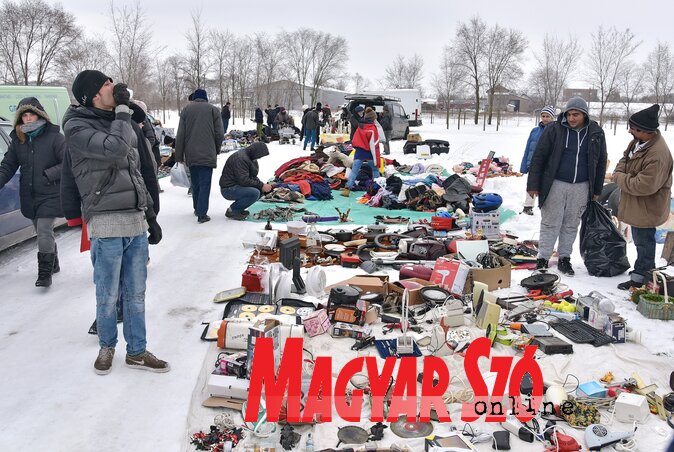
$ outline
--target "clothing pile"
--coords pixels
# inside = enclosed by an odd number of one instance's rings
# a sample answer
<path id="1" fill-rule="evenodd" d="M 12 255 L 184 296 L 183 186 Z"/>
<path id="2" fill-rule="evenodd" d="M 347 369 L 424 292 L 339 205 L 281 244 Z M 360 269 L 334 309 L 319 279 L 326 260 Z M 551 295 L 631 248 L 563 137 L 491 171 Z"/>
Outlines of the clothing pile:
<path id="1" fill-rule="evenodd" d="M 487 177 L 499 177 L 516 176 L 520 174 L 513 171 L 510 163 L 508 157 L 502 156 L 493 159 L 489 167 Z M 463 162 L 453 166 L 453 171 L 458 174 L 477 174 L 479 170 L 481 162 L 474 164 L 470 162 Z"/>
<path id="2" fill-rule="evenodd" d="M 308 215 L 317 215 L 303 208 L 293 207 L 275 207 L 273 208 L 265 209 L 252 214 L 253 218 L 260 220 L 269 220 L 275 222 L 285 222 L 292 221 L 295 215 L 301 214 Z"/>

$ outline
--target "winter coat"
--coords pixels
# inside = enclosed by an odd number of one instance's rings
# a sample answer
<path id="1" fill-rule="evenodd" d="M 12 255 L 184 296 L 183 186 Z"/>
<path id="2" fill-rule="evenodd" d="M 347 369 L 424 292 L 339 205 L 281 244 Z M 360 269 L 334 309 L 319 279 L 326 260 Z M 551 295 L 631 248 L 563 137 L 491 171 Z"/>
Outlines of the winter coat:
<path id="1" fill-rule="evenodd" d="M 263 124 L 264 122 L 263 114 L 261 109 L 259 107 L 257 108 L 256 109 L 254 115 L 254 122 L 258 124 Z"/>
<path id="2" fill-rule="evenodd" d="M 538 126 L 532 129 L 529 136 L 526 144 L 525 149 L 520 168 L 520 173 L 525 174 L 529 171 L 529 168 L 538 142 L 544 130 L 545 126 L 541 121 Z"/>
<path id="3" fill-rule="evenodd" d="M 287 125 L 294 126 L 294 121 L 287 111 L 283 110 L 285 111 L 282 111 L 276 116 L 275 121 L 277 125 L 285 124 Z"/>
<path id="4" fill-rule="evenodd" d="M 67 146 L 68 158 L 64 158 L 69 164 L 64 166 L 71 170 L 81 202 L 82 215 L 86 223 L 95 215 L 103 213 L 117 213 L 145 211 L 148 218 L 153 217 L 152 201 L 141 175 L 138 148 L 138 136 L 131 123 L 131 115 L 126 113 L 115 113 L 82 106 L 70 107 L 66 112 L 63 122 Z M 66 187 L 72 197 L 72 187 L 69 182 Z M 67 211 L 72 214 L 72 206 Z"/>
<path id="5" fill-rule="evenodd" d="M 386 111 L 384 111 L 381 116 L 379 120 L 379 122 L 384 131 L 391 131 L 393 130 L 392 121 L 392 116 L 390 112 Z"/>
<path id="6" fill-rule="evenodd" d="M 149 141 L 151 153 L 156 163 L 157 167 L 161 165 L 161 156 L 159 148 L 160 144 L 150 120 L 146 118 L 143 122 L 142 131 L 145 138 Z"/>
<path id="7" fill-rule="evenodd" d="M 304 131 L 318 129 L 320 125 L 320 122 L 318 113 L 314 108 L 304 115 L 303 120 Z"/>
<path id="8" fill-rule="evenodd" d="M 22 214 L 28 219 L 47 218 L 54 218 L 63 216 L 60 203 L 60 190 L 61 168 L 63 157 L 66 147 L 65 138 L 60 132 L 59 127 L 48 122 L 44 125 L 40 134 L 31 139 L 27 136 L 23 144 L 15 130 L 10 133 L 11 143 L 0 165 L 0 189 L 12 178 L 17 170 L 21 168 L 19 193 Z M 24 111 L 34 111 L 33 109 L 21 107 L 17 112 L 18 119 Z"/>
<path id="9" fill-rule="evenodd" d="M 204 166 L 213 168 L 217 167 L 217 156 L 224 138 L 224 127 L 218 108 L 201 99 L 196 99 L 185 107 L 180 118 L 176 139 L 176 159 L 179 163 L 184 161 L 188 166 Z"/>
<path id="10" fill-rule="evenodd" d="M 621 191 L 618 212 L 618 218 L 622 221 L 633 226 L 641 228 L 653 228 L 662 224 L 669 218 L 671 194 L 673 162 L 671 153 L 659 130 L 656 136 L 647 142 L 644 147 L 630 157 L 631 150 L 637 145 L 637 140 L 632 140 L 618 163 L 614 172 L 615 181 Z"/>
<path id="11" fill-rule="evenodd" d="M 226 105 L 225 105 L 222 110 L 221 116 L 223 120 L 229 120 L 231 117 L 230 107 Z"/>
<path id="12" fill-rule="evenodd" d="M 379 133 L 375 124 L 369 120 L 364 120 L 357 129 L 352 140 L 352 144 L 356 149 L 355 159 L 364 160 L 374 160 L 376 166 L 380 167 L 380 156 Z"/>
<path id="13" fill-rule="evenodd" d="M 261 142 L 256 142 L 248 147 L 238 151 L 231 155 L 227 160 L 223 169 L 219 183 L 221 188 L 227 188 L 235 186 L 252 187 L 262 190 L 264 183 L 257 177 L 259 170 L 258 159 L 270 154 L 267 145 Z"/>
<path id="14" fill-rule="evenodd" d="M 531 162 L 527 184 L 527 191 L 537 191 L 539 198 L 539 206 L 543 206 L 554 180 L 560 178 L 558 173 L 563 155 L 572 147 L 578 156 L 586 144 L 586 161 L 571 162 L 571 167 L 585 166 L 590 188 L 588 195 L 601 195 L 605 175 L 607 155 L 605 138 L 603 130 L 597 123 L 586 118 L 586 125 L 581 130 L 574 130 L 569 127 L 563 113 L 558 116 L 557 121 L 546 126 L 538 143 Z M 581 148 L 577 149 L 580 142 Z"/>

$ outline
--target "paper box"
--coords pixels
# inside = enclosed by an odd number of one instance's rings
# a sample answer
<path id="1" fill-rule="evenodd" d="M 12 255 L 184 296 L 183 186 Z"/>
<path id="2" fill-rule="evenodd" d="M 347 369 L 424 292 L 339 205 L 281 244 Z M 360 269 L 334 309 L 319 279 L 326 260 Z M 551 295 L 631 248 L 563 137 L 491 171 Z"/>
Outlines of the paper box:
<path id="1" fill-rule="evenodd" d="M 605 333 L 613 337 L 616 341 L 616 343 L 625 343 L 626 339 L 626 327 L 624 319 L 620 315 L 616 313 L 608 314 L 608 320 L 605 326 Z"/>
<path id="2" fill-rule="evenodd" d="M 325 309 L 320 309 L 305 317 L 303 321 L 304 327 L 307 333 L 311 337 L 325 333 L 329 330 L 330 322 L 327 313 Z"/>
<path id="3" fill-rule="evenodd" d="M 497 256 L 497 257 L 501 263 L 501 267 L 490 269 L 471 268 L 464 291 L 464 293 L 472 293 L 474 280 L 487 284 L 489 291 L 511 287 L 511 273 L 512 267 L 509 261 L 503 257 Z"/>
<path id="4" fill-rule="evenodd" d="M 342 337 L 346 337 L 354 339 L 360 339 L 370 334 L 371 329 L 368 325 L 362 326 L 354 325 L 340 322 L 336 322 L 332 327 L 331 336 L 337 338 Z"/>
<path id="5" fill-rule="evenodd" d="M 471 234 L 474 236 L 480 236 L 492 239 L 496 239 L 500 238 L 500 212 L 495 212 L 479 213 L 475 212 L 471 212 Z"/>
<path id="6" fill-rule="evenodd" d="M 437 284 L 418 278 L 409 278 L 404 281 L 411 282 L 415 282 L 423 286 L 415 289 L 411 289 L 408 291 L 409 295 L 409 305 L 412 306 L 422 304 L 424 303 L 420 290 L 424 287 L 433 286 L 437 286 Z M 404 288 L 401 287 L 395 284 L 389 283 L 389 291 L 397 293 L 401 295 L 404 293 Z"/>
<path id="7" fill-rule="evenodd" d="M 460 295 L 464 293 L 464 289 L 469 272 L 469 267 L 462 263 L 456 259 L 445 257 L 441 257 L 437 259 L 433 269 L 430 282 L 450 291 L 452 294 Z"/>
<path id="8" fill-rule="evenodd" d="M 208 389 L 210 396 L 242 400 L 247 400 L 250 381 L 244 378 L 237 378 L 236 376 L 224 375 L 213 373 L 209 375 L 208 384 Z"/>
<path id="9" fill-rule="evenodd" d="M 280 362 L 280 331 L 281 329 L 279 320 L 268 319 L 266 320 L 258 320 L 253 326 L 249 328 L 249 332 L 247 354 L 248 358 L 247 365 L 247 375 L 250 375 L 253 359 L 255 343 L 258 337 L 269 337 L 273 339 L 274 357 L 274 365 L 277 370 Z"/>
<path id="10" fill-rule="evenodd" d="M 355 286 L 362 289 L 363 293 L 367 292 L 380 293 L 386 294 L 388 290 L 388 281 L 389 279 L 387 275 L 380 276 L 372 275 L 358 275 L 327 287 L 324 292 L 329 293 L 332 288 L 336 286 L 345 285 Z"/>

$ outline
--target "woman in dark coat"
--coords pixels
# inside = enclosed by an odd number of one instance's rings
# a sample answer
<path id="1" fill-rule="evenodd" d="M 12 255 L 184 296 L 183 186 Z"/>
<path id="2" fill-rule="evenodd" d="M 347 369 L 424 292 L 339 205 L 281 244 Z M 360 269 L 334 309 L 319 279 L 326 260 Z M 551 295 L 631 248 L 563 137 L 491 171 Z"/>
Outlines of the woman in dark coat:
<path id="1" fill-rule="evenodd" d="M 60 271 L 53 229 L 55 219 L 63 216 L 61 208 L 60 194 L 61 165 L 66 145 L 65 140 L 57 125 L 52 124 L 43 107 L 35 97 L 28 97 L 21 100 L 16 111 L 15 130 L 10 133 L 11 143 L 0 165 L 0 188 L 10 181 L 20 167 L 20 198 L 22 214 L 33 221 L 37 236 L 38 250 L 38 276 L 35 285 L 39 287 L 51 286 L 52 274 Z"/>

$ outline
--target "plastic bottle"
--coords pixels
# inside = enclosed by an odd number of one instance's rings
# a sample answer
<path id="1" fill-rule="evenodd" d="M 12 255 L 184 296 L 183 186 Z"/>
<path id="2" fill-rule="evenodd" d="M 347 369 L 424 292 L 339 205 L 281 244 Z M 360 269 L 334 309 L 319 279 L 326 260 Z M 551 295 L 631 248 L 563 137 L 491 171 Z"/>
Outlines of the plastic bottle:
<path id="1" fill-rule="evenodd" d="M 313 452 L 314 450 L 314 445 L 311 432 L 310 434 L 309 432 L 308 435 L 305 445 L 305 449 L 304 447 L 305 452 Z"/>
<path id="2" fill-rule="evenodd" d="M 309 223 L 307 233 L 307 239 L 306 241 L 307 247 L 322 246 L 322 241 L 319 233 L 316 227 L 316 223 Z"/>

